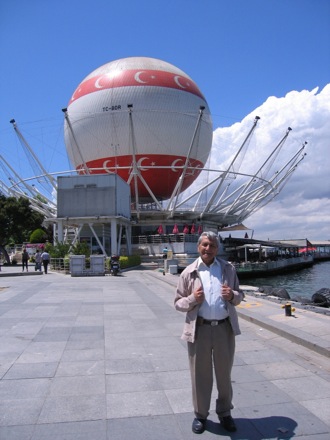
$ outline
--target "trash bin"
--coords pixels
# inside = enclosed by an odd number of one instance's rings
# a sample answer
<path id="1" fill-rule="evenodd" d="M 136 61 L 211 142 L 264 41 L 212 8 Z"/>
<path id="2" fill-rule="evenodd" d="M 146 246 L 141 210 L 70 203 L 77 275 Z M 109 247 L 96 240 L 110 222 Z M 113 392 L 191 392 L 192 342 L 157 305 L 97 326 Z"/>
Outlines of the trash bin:
<path id="1" fill-rule="evenodd" d="M 71 276 L 81 276 L 84 274 L 85 268 L 85 255 L 72 255 L 70 258 L 70 270 Z"/>
<path id="2" fill-rule="evenodd" d="M 91 255 L 90 258 L 90 269 L 93 275 L 105 275 L 105 256 L 103 255 Z"/>
<path id="3" fill-rule="evenodd" d="M 177 274 L 178 272 L 178 266 L 176 265 L 170 265 L 169 268 L 169 273 L 172 274 Z"/>

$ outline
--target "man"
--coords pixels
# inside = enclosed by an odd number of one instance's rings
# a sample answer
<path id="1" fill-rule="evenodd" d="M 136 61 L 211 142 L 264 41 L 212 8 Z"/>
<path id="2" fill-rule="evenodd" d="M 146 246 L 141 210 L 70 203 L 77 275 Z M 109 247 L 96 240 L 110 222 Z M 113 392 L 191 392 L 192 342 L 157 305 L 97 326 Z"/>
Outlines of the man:
<path id="1" fill-rule="evenodd" d="M 26 268 L 27 273 L 28 272 L 28 268 L 29 254 L 26 249 L 25 246 L 22 251 L 22 272 L 24 272 L 24 268 Z"/>
<path id="2" fill-rule="evenodd" d="M 203 232 L 198 241 L 198 252 L 200 256 L 193 263 L 186 267 L 180 276 L 175 297 L 175 309 L 186 313 L 186 317 L 182 339 L 187 340 L 189 361 L 192 385 L 192 393 L 195 416 L 192 426 L 193 432 L 199 434 L 204 432 L 209 411 L 213 384 L 213 366 L 217 385 L 218 395 L 216 402 L 216 412 L 223 428 L 230 432 L 236 431 L 236 425 L 231 415 L 232 403 L 232 397 L 231 372 L 234 358 L 235 346 L 235 335 L 240 334 L 238 319 L 235 307 L 242 301 L 244 294 L 240 289 L 236 272 L 233 266 L 224 260 L 217 258 L 219 243 L 218 236 L 212 232 Z"/>
<path id="3" fill-rule="evenodd" d="M 50 260 L 50 256 L 48 252 L 46 250 L 42 253 L 41 258 L 44 268 L 44 273 L 47 274 L 48 272 L 48 265 Z"/>
<path id="4" fill-rule="evenodd" d="M 35 259 L 35 271 L 39 270 L 39 271 L 43 270 L 41 268 L 41 263 L 42 259 L 41 254 L 39 251 L 39 249 L 36 250 Z"/>

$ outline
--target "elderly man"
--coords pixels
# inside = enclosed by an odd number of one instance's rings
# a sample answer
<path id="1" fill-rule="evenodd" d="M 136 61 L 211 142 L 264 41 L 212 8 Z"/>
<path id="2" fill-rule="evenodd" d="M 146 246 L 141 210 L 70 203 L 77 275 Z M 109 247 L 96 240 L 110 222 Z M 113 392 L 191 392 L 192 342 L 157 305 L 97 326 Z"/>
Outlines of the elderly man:
<path id="1" fill-rule="evenodd" d="M 193 432 L 199 434 L 204 432 L 209 411 L 213 384 L 213 366 L 217 385 L 218 394 L 216 402 L 216 412 L 223 428 L 230 432 L 236 431 L 236 426 L 231 414 L 233 395 L 231 381 L 231 372 L 233 364 L 235 349 L 235 336 L 240 334 L 238 319 L 235 307 L 242 301 L 244 294 L 240 289 L 236 272 L 233 266 L 225 260 L 217 258 L 219 243 L 218 236 L 212 232 L 203 232 L 198 241 L 198 251 L 200 256 L 193 263 L 186 267 L 180 276 L 175 297 L 175 306 L 176 310 L 187 313 L 182 338 L 187 341 L 190 370 L 191 374 L 193 403 L 195 415 L 192 425 Z"/>

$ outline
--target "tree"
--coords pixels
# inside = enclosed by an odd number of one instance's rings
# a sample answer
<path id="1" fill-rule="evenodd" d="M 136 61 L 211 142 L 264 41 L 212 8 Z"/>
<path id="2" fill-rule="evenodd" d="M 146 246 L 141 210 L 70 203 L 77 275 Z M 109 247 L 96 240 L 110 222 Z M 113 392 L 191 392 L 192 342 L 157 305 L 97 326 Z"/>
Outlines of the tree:
<path id="1" fill-rule="evenodd" d="M 29 240 L 32 231 L 41 227 L 44 219 L 43 215 L 33 210 L 30 206 L 29 200 L 24 197 L 17 198 L 13 197 L 6 197 L 0 194 L 0 250 L 5 257 L 7 262 L 10 263 L 9 257 L 5 247 L 17 243 L 22 243 Z"/>
<path id="2" fill-rule="evenodd" d="M 29 241 L 31 242 L 29 243 L 43 243 L 47 240 L 48 236 L 46 232 L 42 229 L 38 228 L 31 233 Z"/>

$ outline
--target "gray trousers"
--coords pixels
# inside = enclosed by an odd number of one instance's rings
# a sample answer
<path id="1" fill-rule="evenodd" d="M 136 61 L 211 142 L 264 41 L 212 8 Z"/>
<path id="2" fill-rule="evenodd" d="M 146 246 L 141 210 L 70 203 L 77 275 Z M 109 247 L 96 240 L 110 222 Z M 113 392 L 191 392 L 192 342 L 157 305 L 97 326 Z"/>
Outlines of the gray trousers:
<path id="1" fill-rule="evenodd" d="M 188 342 L 188 352 L 192 386 L 192 393 L 194 410 L 196 418 L 206 419 L 209 414 L 210 403 L 213 385 L 213 368 L 216 381 L 218 394 L 216 402 L 216 412 L 219 417 L 230 415 L 231 409 L 233 408 L 232 401 L 233 392 L 231 382 L 231 372 L 233 364 L 235 349 L 235 338 L 229 320 L 216 326 L 212 326 L 204 324 L 197 327 L 196 341 L 193 343 Z"/>

